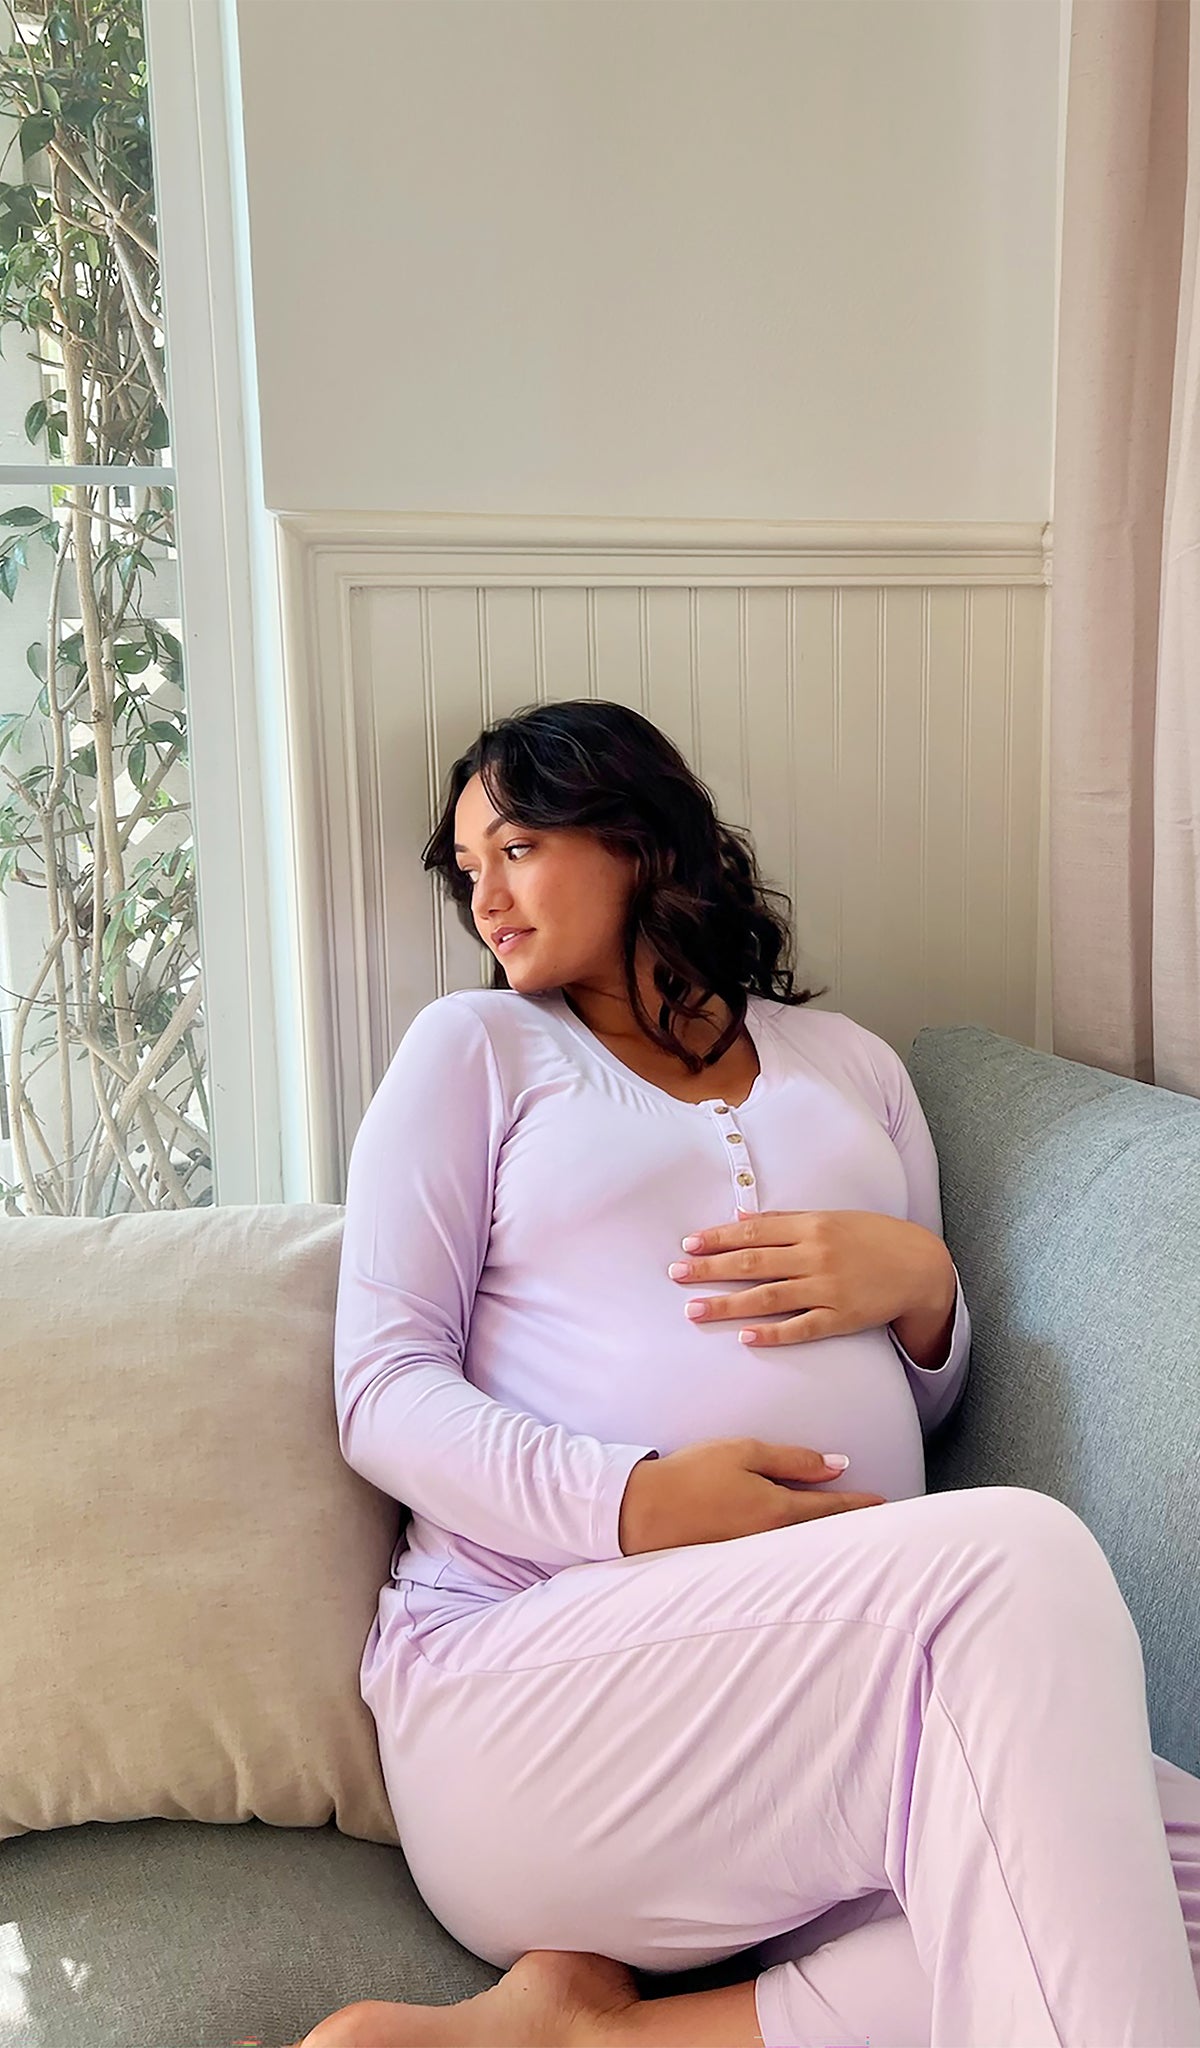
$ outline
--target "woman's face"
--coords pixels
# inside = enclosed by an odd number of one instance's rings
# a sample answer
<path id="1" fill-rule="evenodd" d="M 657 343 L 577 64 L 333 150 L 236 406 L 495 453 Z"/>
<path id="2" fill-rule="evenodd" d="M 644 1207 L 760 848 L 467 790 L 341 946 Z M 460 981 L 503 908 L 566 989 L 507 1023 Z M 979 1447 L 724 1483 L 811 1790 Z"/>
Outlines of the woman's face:
<path id="1" fill-rule="evenodd" d="M 624 987 L 620 944 L 634 869 L 633 858 L 614 855 L 586 830 L 568 827 L 532 828 L 506 822 L 495 810 L 477 773 L 465 784 L 455 808 L 456 863 L 473 881 L 471 908 L 476 928 L 503 965 L 509 985 L 526 994 L 551 989 Z M 508 945 L 497 944 L 497 934 L 510 927 L 529 934 Z"/>

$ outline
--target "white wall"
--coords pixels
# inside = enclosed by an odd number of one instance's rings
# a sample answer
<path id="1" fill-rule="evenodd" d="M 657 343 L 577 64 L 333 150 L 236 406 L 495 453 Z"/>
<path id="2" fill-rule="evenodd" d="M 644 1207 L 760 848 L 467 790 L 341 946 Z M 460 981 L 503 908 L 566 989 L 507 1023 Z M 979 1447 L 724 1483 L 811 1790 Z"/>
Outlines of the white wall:
<path id="1" fill-rule="evenodd" d="M 450 511 L 763 519 L 1044 521 L 1050 505 L 1062 25 L 1055 0 L 238 0 L 266 499 L 273 509 Z"/>
<path id="2" fill-rule="evenodd" d="M 903 1053 L 921 1025 L 968 1022 L 1045 1043 L 1044 529 L 1051 515 L 1055 327 L 1068 0 L 229 0 L 237 9 L 265 502 L 279 517 L 285 660 L 302 887 L 301 945 L 316 1199 L 340 1199 L 345 1152 L 365 1101 L 415 1008 L 478 970 L 446 948 L 419 855 L 446 765 L 490 718 L 536 697 L 593 694 L 638 704 L 697 764 L 726 819 L 751 829 L 768 882 L 791 893 L 803 968 Z"/>

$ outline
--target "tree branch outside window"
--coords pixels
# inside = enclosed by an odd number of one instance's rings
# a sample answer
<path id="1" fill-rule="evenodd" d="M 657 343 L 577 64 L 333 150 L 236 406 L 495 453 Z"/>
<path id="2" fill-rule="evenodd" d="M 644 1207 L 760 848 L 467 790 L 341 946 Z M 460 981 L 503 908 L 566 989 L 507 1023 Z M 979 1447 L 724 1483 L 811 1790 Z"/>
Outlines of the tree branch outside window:
<path id="1" fill-rule="evenodd" d="M 30 338 L 43 394 L 25 413 L 24 436 L 55 465 L 130 465 L 125 481 L 47 483 L 48 509 L 20 504 L 0 514 L 0 591 L 12 603 L 24 575 L 48 584 L 45 633 L 24 655 L 38 692 L 28 711 L 0 711 L 0 921 L 19 890 L 44 896 L 44 928 L 23 987 L 0 990 L 3 1091 L 16 1178 L 0 1178 L 0 1197 L 9 1216 L 102 1214 L 211 1203 L 213 1186 L 205 1069 L 183 650 L 154 599 L 155 571 L 175 562 L 175 490 L 160 474 L 170 437 L 141 0 L 30 0 L 16 9 L 0 0 L 13 39 L 0 60 L 0 112 L 19 124 L 0 171 L 0 349 L 13 327 Z"/>

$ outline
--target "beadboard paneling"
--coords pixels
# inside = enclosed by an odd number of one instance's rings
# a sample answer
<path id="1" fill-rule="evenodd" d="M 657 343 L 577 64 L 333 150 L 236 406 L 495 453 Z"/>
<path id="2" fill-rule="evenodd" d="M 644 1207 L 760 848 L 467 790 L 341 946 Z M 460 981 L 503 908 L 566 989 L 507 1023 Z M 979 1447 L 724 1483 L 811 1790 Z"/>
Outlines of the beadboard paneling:
<path id="1" fill-rule="evenodd" d="M 454 759 L 492 718 L 526 703 L 592 695 L 631 704 L 670 734 L 707 784 L 723 818 L 752 832 L 765 882 L 788 893 L 794 909 L 797 978 L 830 988 L 818 1006 L 847 1011 L 905 1052 L 924 1023 L 977 1022 L 1031 1044 L 1037 1042 L 1042 821 L 1042 689 L 1050 534 L 1038 526 L 896 527 L 280 516 L 290 731 L 301 831 L 302 961 L 318 1199 L 342 1200 L 350 1142 L 406 1023 L 424 1003 L 456 986 L 488 985 L 491 958 L 448 915 L 419 863 Z"/>

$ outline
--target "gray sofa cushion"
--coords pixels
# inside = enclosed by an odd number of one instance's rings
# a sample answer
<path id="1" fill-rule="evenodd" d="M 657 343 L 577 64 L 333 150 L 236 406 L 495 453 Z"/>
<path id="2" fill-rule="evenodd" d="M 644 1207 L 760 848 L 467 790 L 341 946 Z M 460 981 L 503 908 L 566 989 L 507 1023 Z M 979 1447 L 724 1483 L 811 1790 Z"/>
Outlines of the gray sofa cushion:
<path id="1" fill-rule="evenodd" d="M 1037 1051 L 976 1025 L 922 1030 L 906 1059 L 939 1155 L 945 1236 L 958 1266 L 973 1322 L 972 1371 L 960 1410 L 928 1448 L 930 1489 L 996 1483 L 1028 1486 L 1057 1497 L 1081 1516 L 1102 1543 L 1139 1630 L 1144 1650 L 1153 1748 L 1192 1773 L 1200 1775 L 1200 1519 L 1196 1507 L 1200 1452 L 1200 1101 Z"/>
<path id="2" fill-rule="evenodd" d="M 488 1988 L 501 1974 L 460 1947 L 424 1907 L 398 1849 L 345 1836 L 332 1824 L 314 1829 L 156 1819 L 116 1825 L 95 1822 L 11 1839 L 0 1853 L 1 1920 L 17 1928 L 21 1953 L 9 1950 L 6 1974 L 26 2009 L 0 2021 L 0 2048 L 227 2048 L 255 2038 L 268 2048 L 296 2041 L 330 2011 L 361 1997 L 449 2003 Z"/>
<path id="3" fill-rule="evenodd" d="M 323 1828 L 272 1827 L 255 1819 L 238 1826 L 158 1819 L 122 1824 L 90 1823 L 9 1839 L 0 1850 L 0 1927 L 5 1943 L 0 1971 L 0 2048 L 236 2048 L 251 2041 L 272 2048 L 297 2041 L 330 2012 L 360 1998 L 449 2005 L 488 1989 L 504 1973 L 460 1946 L 425 1907 L 398 1848 L 347 1837 L 332 1822 Z M 756 1976 L 756 1949 L 682 1975 L 633 1972 L 644 1997 L 661 1997 Z"/>

